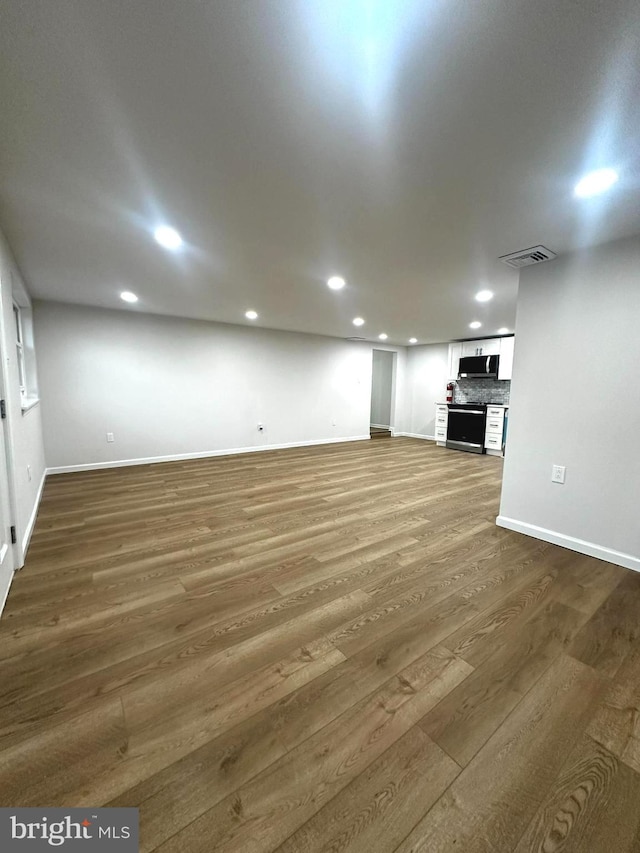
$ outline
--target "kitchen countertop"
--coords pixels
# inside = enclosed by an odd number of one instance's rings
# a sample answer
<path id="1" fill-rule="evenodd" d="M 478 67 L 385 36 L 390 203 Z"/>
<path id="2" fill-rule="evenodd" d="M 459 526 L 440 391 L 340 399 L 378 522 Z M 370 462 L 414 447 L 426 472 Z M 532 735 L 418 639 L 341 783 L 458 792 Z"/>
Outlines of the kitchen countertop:
<path id="1" fill-rule="evenodd" d="M 509 408 L 511 404 L 493 403 L 489 402 L 484 404 L 484 405 L 502 408 Z M 449 404 L 443 401 L 441 402 L 436 402 L 436 405 L 454 405 L 457 403 Z"/>

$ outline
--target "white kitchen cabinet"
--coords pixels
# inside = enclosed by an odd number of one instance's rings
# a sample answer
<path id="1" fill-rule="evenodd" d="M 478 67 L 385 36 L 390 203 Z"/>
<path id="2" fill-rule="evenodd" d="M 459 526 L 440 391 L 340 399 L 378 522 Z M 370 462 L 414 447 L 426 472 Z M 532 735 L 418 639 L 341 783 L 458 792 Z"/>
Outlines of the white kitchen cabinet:
<path id="1" fill-rule="evenodd" d="M 487 407 L 487 422 L 491 421 L 496 418 L 502 418 L 504 415 L 506 406 L 490 404 Z"/>
<path id="2" fill-rule="evenodd" d="M 458 379 L 459 365 L 459 361 L 462 355 L 462 343 L 449 343 L 449 370 L 448 381 L 455 381 Z"/>
<path id="3" fill-rule="evenodd" d="M 481 355 L 499 355 L 498 380 L 511 380 L 514 352 L 514 336 L 507 337 L 473 341 L 455 342 L 449 344 L 448 380 L 453 381 L 458 380 L 459 362 L 461 357 Z"/>
<path id="4" fill-rule="evenodd" d="M 484 447 L 488 455 L 502 456 L 504 452 L 505 428 L 508 406 L 489 404 L 487 410 L 485 428 Z M 449 410 L 447 404 L 437 404 L 435 415 L 435 438 L 437 445 L 446 446 L 448 419 Z"/>
<path id="5" fill-rule="evenodd" d="M 445 445 L 447 434 L 448 412 L 448 406 L 445 404 L 436 404 L 435 427 L 435 440 L 440 445 Z"/>
<path id="6" fill-rule="evenodd" d="M 506 337 L 500 339 L 500 355 L 498 371 L 498 380 L 511 380 L 512 376 L 512 372 L 514 355 L 514 336 Z"/>
<path id="7" fill-rule="evenodd" d="M 485 429 L 485 439 L 484 444 L 487 454 L 502 456 L 504 451 L 505 420 L 508 407 L 491 405 L 487 407 L 487 415 Z"/>
<path id="8" fill-rule="evenodd" d="M 485 437 L 485 447 L 488 451 L 492 450 L 498 453 L 490 453 L 487 455 L 502 455 L 503 452 L 502 447 L 502 435 L 487 434 Z"/>
<path id="9" fill-rule="evenodd" d="M 462 357 L 473 356 L 479 356 L 496 355 L 500 354 L 500 338 L 482 340 L 468 341 L 463 342 L 462 347 Z"/>

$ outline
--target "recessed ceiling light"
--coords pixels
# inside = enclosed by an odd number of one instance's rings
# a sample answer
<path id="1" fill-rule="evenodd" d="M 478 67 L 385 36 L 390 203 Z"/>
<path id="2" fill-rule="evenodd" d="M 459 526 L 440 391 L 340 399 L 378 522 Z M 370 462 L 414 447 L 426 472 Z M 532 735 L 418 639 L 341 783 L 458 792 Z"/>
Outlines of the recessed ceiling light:
<path id="1" fill-rule="evenodd" d="M 497 330 L 497 334 L 507 334 L 509 333 L 509 329 L 506 327 L 501 327 L 501 328 Z"/>
<path id="2" fill-rule="evenodd" d="M 481 327 L 482 323 L 479 321 L 472 321 L 469 325 L 469 327 L 473 329 L 477 329 Z"/>
<path id="3" fill-rule="evenodd" d="M 341 290 L 346 284 L 345 280 L 342 277 L 334 276 L 329 278 L 327 282 L 328 287 L 333 290 Z"/>
<path id="4" fill-rule="evenodd" d="M 492 299 L 494 295 L 492 291 L 488 290 L 481 290 L 475 295 L 475 299 L 480 302 L 486 302 Z"/>
<path id="5" fill-rule="evenodd" d="M 254 320 L 258 318 L 258 313 L 254 310 L 249 310 L 245 312 L 245 316 L 247 319 Z"/>
<path id="6" fill-rule="evenodd" d="M 183 240 L 180 234 L 173 228 L 169 226 L 158 226 L 154 232 L 154 238 L 160 245 L 167 249 L 174 251 L 180 248 L 183 244 Z"/>
<path id="7" fill-rule="evenodd" d="M 358 327 L 364 325 L 365 321 L 362 317 L 357 317 L 353 319 L 353 325 L 358 326 Z"/>
<path id="8" fill-rule="evenodd" d="M 388 339 L 388 335 L 386 333 L 382 333 L 378 336 L 380 340 L 384 340 L 383 341 Z"/>
<path id="9" fill-rule="evenodd" d="M 574 193 L 577 197 L 586 198 L 594 196 L 606 191 L 618 181 L 618 175 L 616 171 L 610 168 L 604 168 L 592 172 L 583 177 L 574 188 Z"/>
<path id="10" fill-rule="evenodd" d="M 409 339 L 409 343 L 413 344 L 417 343 L 417 338 L 413 337 Z"/>
<path id="11" fill-rule="evenodd" d="M 128 291 L 124 291 L 120 293 L 120 298 L 124 301 L 128 303 L 134 303 L 138 301 L 138 297 L 135 293 Z"/>

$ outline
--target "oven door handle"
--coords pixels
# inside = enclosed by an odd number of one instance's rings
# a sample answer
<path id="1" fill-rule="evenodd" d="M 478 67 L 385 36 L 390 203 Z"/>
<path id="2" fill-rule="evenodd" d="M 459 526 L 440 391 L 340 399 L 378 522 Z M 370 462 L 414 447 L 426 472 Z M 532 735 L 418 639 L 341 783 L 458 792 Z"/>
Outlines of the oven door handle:
<path id="1" fill-rule="evenodd" d="M 486 413 L 482 410 L 476 410 L 456 409 L 449 409 L 449 413 L 453 413 L 476 414 L 484 414 Z"/>

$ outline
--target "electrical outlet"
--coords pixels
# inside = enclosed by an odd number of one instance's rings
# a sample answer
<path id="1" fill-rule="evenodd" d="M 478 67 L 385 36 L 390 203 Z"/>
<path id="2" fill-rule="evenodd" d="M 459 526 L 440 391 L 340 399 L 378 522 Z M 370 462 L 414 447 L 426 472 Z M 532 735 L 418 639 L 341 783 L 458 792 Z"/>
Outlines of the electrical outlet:
<path id="1" fill-rule="evenodd" d="M 114 433 L 112 432 L 107 432 L 106 435 L 106 439 L 108 443 L 114 442 Z"/>
<path id="2" fill-rule="evenodd" d="M 554 465 L 552 467 L 552 482 L 560 484 L 564 484 L 565 480 L 566 466 Z"/>

